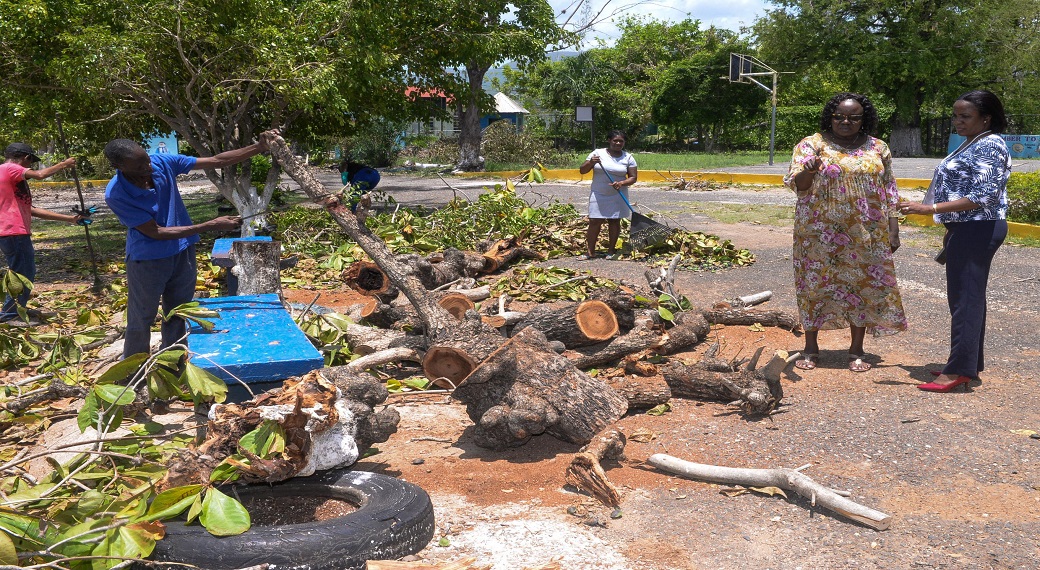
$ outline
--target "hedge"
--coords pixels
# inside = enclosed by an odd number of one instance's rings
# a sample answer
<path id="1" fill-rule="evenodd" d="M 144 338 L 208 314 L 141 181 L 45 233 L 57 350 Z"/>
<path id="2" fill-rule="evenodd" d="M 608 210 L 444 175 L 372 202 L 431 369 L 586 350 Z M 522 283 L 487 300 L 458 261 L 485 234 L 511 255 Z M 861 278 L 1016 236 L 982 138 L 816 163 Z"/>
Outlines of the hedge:
<path id="1" fill-rule="evenodd" d="M 1009 221 L 1033 224 L 1040 224 L 1040 172 L 1021 173 L 1013 172 L 1010 177 L 1007 188 L 1009 208 L 1008 215 Z"/>

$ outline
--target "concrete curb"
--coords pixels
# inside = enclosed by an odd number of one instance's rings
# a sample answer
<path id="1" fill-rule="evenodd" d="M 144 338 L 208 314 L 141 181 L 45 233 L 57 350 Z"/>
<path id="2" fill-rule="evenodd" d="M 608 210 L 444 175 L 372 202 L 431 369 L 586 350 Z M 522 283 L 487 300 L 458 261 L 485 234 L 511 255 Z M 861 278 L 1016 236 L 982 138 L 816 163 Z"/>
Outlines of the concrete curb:
<path id="1" fill-rule="evenodd" d="M 1024 238 L 1031 238 L 1040 239 L 1040 226 L 1008 221 L 1008 232 L 1009 236 Z M 916 226 L 927 227 L 940 226 L 934 220 L 932 215 L 909 214 L 905 218 L 905 223 Z"/>
<path id="2" fill-rule="evenodd" d="M 759 174 L 716 172 L 682 171 L 672 171 L 665 173 L 658 171 L 643 171 L 638 172 L 640 181 L 651 182 L 673 182 L 681 178 L 687 180 L 701 180 L 726 184 L 758 184 L 783 185 L 783 175 L 775 174 Z M 548 180 L 583 181 L 587 179 L 591 180 L 591 175 L 581 175 L 577 169 L 555 169 L 543 171 L 543 176 Z M 897 187 L 907 189 L 924 189 L 928 187 L 931 179 L 911 178 L 897 178 Z M 480 177 L 511 178 L 519 175 L 527 171 L 507 171 L 503 172 L 468 172 L 458 173 L 463 177 Z"/>

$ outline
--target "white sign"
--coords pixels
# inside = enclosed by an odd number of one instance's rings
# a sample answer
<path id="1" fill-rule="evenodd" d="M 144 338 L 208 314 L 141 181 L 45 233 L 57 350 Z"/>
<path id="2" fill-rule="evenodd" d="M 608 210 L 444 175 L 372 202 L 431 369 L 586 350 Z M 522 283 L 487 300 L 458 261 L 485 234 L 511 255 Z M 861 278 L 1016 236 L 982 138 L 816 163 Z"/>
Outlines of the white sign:
<path id="1" fill-rule="evenodd" d="M 577 106 L 575 109 L 575 121 L 580 122 L 593 122 L 593 107 L 589 106 Z"/>

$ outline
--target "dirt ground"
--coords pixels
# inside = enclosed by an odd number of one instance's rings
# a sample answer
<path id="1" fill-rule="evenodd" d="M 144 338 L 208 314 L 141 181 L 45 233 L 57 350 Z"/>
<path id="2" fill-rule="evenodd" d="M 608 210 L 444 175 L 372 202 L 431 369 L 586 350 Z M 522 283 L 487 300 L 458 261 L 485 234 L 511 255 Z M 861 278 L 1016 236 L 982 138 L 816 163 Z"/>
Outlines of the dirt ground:
<path id="1" fill-rule="evenodd" d="M 626 435 L 647 429 L 655 435 L 649 442 L 628 442 L 625 461 L 606 463 L 608 477 L 623 493 L 620 517 L 564 484 L 564 471 L 577 447 L 544 435 L 519 448 L 497 453 L 475 446 L 467 430 L 472 424 L 463 407 L 444 394 L 392 394 L 390 401 L 402 414 L 400 429 L 375 455 L 358 463 L 357 468 L 397 476 L 420 485 L 433 496 L 439 536 L 417 559 L 442 562 L 472 555 L 497 570 L 558 562 L 563 569 L 853 568 L 1037 568 L 1040 515 L 1040 476 L 1034 467 L 1040 459 L 1040 442 L 1028 436 L 1040 427 L 1035 391 L 1035 366 L 1018 368 L 995 349 L 997 363 L 967 393 L 940 395 L 915 390 L 941 362 L 947 323 L 939 315 L 945 302 L 942 281 L 921 284 L 909 278 L 904 297 L 912 329 L 900 335 L 867 341 L 871 371 L 857 374 L 846 369 L 847 331 L 823 331 L 821 368 L 808 373 L 790 368 L 783 378 L 784 405 L 771 418 L 745 418 L 724 403 L 672 399 L 672 411 L 658 417 L 632 411 L 619 423 Z M 727 498 L 717 486 L 669 475 L 644 463 L 655 452 L 701 463 L 752 468 L 811 466 L 804 472 L 826 486 L 851 491 L 853 500 L 892 515 L 892 529 L 880 533 L 813 506 L 808 499 L 750 494 Z M 704 223 L 704 227 L 755 251 L 760 261 L 752 268 L 716 272 L 685 272 L 679 281 L 685 293 L 699 305 L 773 288 L 775 299 L 765 306 L 794 311 L 789 265 L 790 229 Z M 802 347 L 801 335 L 775 328 L 756 333 L 748 327 L 717 327 L 710 337 L 722 343 L 724 357 L 748 356 L 759 347 L 796 351 Z M 582 268 L 638 286 L 645 267 L 631 262 L 554 260 L 554 264 Z M 319 305 L 351 305 L 352 294 L 322 294 Z M 674 358 L 695 361 L 707 342 Z M 910 229 L 903 241 L 930 240 Z M 1032 363 L 1036 344 L 1019 357 Z M 915 262 L 927 253 L 906 251 Z"/>
<path id="2" fill-rule="evenodd" d="M 625 461 L 606 463 L 607 475 L 622 491 L 620 518 L 564 484 L 564 470 L 578 447 L 541 435 L 522 447 L 497 453 L 474 446 L 465 408 L 443 393 L 391 395 L 389 401 L 403 416 L 398 433 L 355 468 L 397 476 L 420 485 L 433 497 L 438 531 L 431 545 L 413 559 L 439 562 L 474 557 L 497 570 L 512 570 L 557 562 L 562 569 L 880 569 L 903 568 L 1037 569 L 1040 558 L 1040 441 L 1029 436 L 1040 429 L 1036 331 L 1040 293 L 1035 250 L 1005 246 L 998 255 L 990 285 L 987 369 L 967 393 L 929 394 L 914 388 L 945 360 L 949 335 L 943 270 L 931 260 L 939 239 L 934 233 L 904 227 L 903 248 L 897 255 L 897 272 L 911 329 L 896 336 L 866 340 L 871 371 L 857 374 L 846 370 L 847 331 L 823 331 L 821 367 L 811 372 L 789 369 L 783 379 L 783 405 L 770 418 L 746 418 L 724 403 L 672 399 L 672 410 L 658 417 L 632 411 L 619 424 L 626 434 L 647 429 L 655 435 L 649 442 L 628 441 Z M 676 284 L 698 306 L 769 289 L 775 294 L 766 307 L 795 312 L 790 256 L 791 228 L 718 223 L 701 216 L 680 213 L 682 201 L 713 199 L 637 186 L 636 198 L 672 213 L 684 226 L 720 235 L 754 252 L 759 261 L 751 267 L 717 272 L 682 272 Z M 716 485 L 683 479 L 647 466 L 646 459 L 657 452 L 700 463 L 749 468 L 808 467 L 804 472 L 826 486 L 850 491 L 852 500 L 893 515 L 891 530 L 875 531 L 813 506 L 809 499 L 751 494 L 728 497 Z M 756 332 L 747 327 L 719 327 L 711 333 L 727 357 L 748 356 L 757 348 L 799 350 L 804 339 L 780 328 Z M 583 269 L 645 289 L 644 266 L 629 261 L 554 259 L 556 265 Z M 421 183 L 398 189 L 392 176 L 382 186 L 403 203 L 444 201 Z M 335 308 L 350 305 L 354 295 L 345 291 L 323 291 L 317 304 Z M 583 190 L 568 184 L 538 190 L 580 203 Z M 316 291 L 285 291 L 287 299 L 310 304 Z M 727 189 L 724 202 L 740 194 L 763 199 L 757 190 Z M 673 357 L 695 361 L 705 346 Z"/>

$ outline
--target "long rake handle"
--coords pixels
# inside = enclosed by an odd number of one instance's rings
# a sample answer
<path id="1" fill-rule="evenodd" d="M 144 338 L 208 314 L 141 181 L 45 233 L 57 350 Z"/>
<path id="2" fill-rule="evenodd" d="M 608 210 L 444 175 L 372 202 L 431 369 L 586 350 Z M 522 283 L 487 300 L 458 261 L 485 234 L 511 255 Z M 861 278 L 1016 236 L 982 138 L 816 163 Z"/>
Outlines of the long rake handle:
<path id="1" fill-rule="evenodd" d="M 626 204 L 633 213 L 637 213 L 620 189 L 616 189 L 616 190 L 622 198 Z M 614 179 L 600 162 L 600 166 L 602 170 L 612 185 L 614 183 Z"/>

